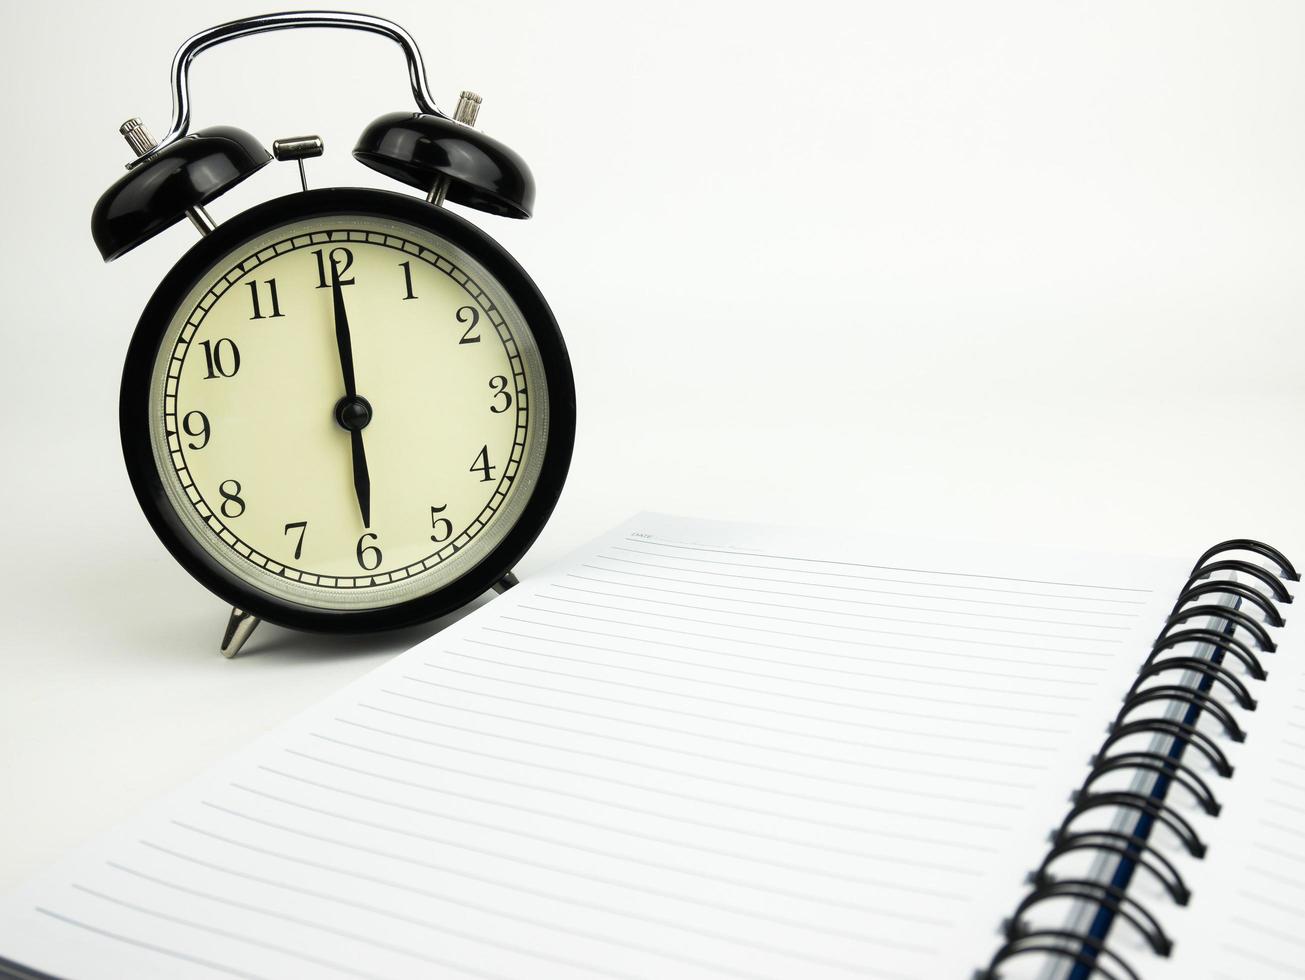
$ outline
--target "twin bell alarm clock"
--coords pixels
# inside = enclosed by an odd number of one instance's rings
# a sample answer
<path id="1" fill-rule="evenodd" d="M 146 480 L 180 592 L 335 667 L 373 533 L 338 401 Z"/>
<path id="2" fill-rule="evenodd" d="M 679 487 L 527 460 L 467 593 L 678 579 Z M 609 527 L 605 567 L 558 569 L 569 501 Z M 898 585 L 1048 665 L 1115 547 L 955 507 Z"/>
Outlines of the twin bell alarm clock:
<path id="1" fill-rule="evenodd" d="M 518 154 L 474 128 L 480 97 L 464 91 L 450 116 L 430 98 L 420 51 L 402 27 L 377 17 L 333 11 L 250 16 L 200 32 L 181 45 L 172 63 L 173 119 L 158 142 L 133 118 L 121 128 L 136 157 L 94 207 L 91 232 L 104 259 L 113 260 L 184 219 L 200 236 L 160 283 L 143 311 L 128 349 L 121 389 L 120 427 L 126 465 L 140 505 L 157 535 L 183 568 L 233 608 L 221 649 L 230 658 L 263 619 L 296 629 L 365 632 L 425 622 L 516 581 L 511 570 L 538 535 L 559 498 L 571 457 L 576 422 L 573 375 L 562 336 L 543 296 L 518 263 L 488 235 L 446 207 L 449 203 L 503 217 L 528 219 L 535 199 L 532 175 Z M 353 157 L 418 193 L 346 187 L 309 189 L 304 161 L 324 152 L 315 136 L 276 140 L 269 150 L 247 131 L 226 125 L 191 131 L 187 70 L 198 53 L 238 37 L 297 28 L 343 28 L 379 34 L 398 43 L 406 58 L 416 109 L 383 114 L 361 132 Z M 297 162 L 302 189 L 216 223 L 205 207 L 275 159 Z"/>

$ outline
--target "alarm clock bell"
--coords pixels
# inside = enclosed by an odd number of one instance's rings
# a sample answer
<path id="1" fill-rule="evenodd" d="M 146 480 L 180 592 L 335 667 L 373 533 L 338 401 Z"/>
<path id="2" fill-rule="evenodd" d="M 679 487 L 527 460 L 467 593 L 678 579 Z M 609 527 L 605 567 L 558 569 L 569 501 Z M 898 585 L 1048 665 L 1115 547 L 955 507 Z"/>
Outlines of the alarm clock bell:
<path id="1" fill-rule="evenodd" d="M 452 115 L 441 112 L 429 95 L 421 56 L 412 38 L 400 26 L 378 17 L 340 12 L 273 13 L 225 23 L 196 34 L 182 44 L 172 62 L 173 119 L 167 133 L 156 143 L 138 119 L 131 119 L 119 129 L 135 155 L 126 172 L 99 199 L 92 213 L 91 234 L 103 258 L 110 262 L 187 217 L 205 240 L 220 228 L 206 206 L 275 159 L 297 162 L 304 192 L 309 190 L 303 160 L 323 153 L 322 139 L 311 135 L 274 141 L 272 153 L 245 129 L 218 125 L 190 133 L 189 64 L 200 52 L 224 42 L 265 32 L 304 27 L 339 28 L 378 34 L 398 43 L 405 53 L 416 110 L 383 114 L 364 129 L 352 153 L 365 166 L 425 193 L 426 202 L 438 208 L 447 201 L 495 215 L 521 219 L 532 216 L 535 192 L 533 176 L 521 157 L 505 145 L 473 128 L 482 99 L 464 90 Z M 173 553 L 202 582 L 228 599 L 246 594 L 235 587 L 224 590 L 182 553 L 189 550 L 151 509 L 157 487 L 146 491 L 133 468 L 145 467 L 141 455 L 126 453 L 136 492 L 153 525 Z M 222 646 L 224 655 L 233 657 L 261 620 L 259 602 L 234 602 Z M 569 459 L 575 419 L 564 411 L 558 443 L 564 459 L 554 461 L 555 478 L 547 481 L 551 497 L 533 518 L 541 527 L 557 498 Z M 558 392 L 574 399 L 569 366 L 559 335 L 557 340 L 565 375 Z M 516 582 L 510 567 L 502 567 L 488 585 L 500 592 Z M 123 388 L 123 448 L 129 441 L 127 412 L 131 355 Z M 403 624 L 396 615 L 393 622 L 367 618 L 365 629 Z M 449 611 L 428 603 L 423 618 Z M 281 315 L 275 291 L 270 297 L 273 318 Z M 338 190 L 340 194 L 377 194 L 381 192 Z M 137 330 L 140 335 L 150 314 L 148 307 Z M 288 625 L 301 625 L 293 616 L 279 620 Z M 522 536 L 527 546 L 539 527 Z M 256 288 L 254 318 L 260 318 Z M 231 221 L 245 221 L 254 209 Z"/>

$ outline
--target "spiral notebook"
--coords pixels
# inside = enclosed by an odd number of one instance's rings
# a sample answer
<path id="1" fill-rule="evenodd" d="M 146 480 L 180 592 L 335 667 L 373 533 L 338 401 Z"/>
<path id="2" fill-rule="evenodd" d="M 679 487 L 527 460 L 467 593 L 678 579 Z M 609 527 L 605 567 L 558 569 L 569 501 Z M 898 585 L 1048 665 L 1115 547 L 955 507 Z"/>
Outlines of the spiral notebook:
<path id="1" fill-rule="evenodd" d="M 0 973 L 27 978 L 402 977 L 1050 978 L 1287 977 L 1305 974 L 1305 675 L 1284 623 L 1297 573 L 1282 555 L 1254 541 L 1229 541 L 1185 562 L 792 531 L 643 514 L 280 727 L 0 902 Z M 256 646 L 228 669 L 258 672 Z"/>

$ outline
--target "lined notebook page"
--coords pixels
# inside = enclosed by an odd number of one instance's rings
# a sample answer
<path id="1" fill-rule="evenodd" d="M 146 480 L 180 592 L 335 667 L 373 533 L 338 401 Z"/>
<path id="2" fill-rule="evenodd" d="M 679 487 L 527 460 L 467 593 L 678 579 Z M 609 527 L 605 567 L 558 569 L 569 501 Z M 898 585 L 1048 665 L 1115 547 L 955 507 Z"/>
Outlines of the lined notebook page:
<path id="1" fill-rule="evenodd" d="M 606 535 L 554 570 L 511 591 L 277 730 L 12 896 L 0 910 L 0 956 L 61 976 L 108 977 L 965 977 L 993 951 L 999 921 L 1015 900 L 1183 578 L 1181 563 L 822 535 L 645 515 Z M 258 672 L 256 654 L 230 668 Z"/>

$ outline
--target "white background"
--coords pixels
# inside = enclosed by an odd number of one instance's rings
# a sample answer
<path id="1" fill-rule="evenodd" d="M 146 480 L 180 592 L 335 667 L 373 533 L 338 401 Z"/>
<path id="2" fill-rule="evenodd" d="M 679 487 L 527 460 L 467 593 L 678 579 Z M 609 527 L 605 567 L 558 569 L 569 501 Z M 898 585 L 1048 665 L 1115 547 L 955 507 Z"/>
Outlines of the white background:
<path id="1" fill-rule="evenodd" d="M 1305 559 L 1301 449 L 1305 299 L 1305 6 L 1284 2 L 803 4 L 391 3 L 361 6 L 401 22 L 422 44 L 436 97 L 448 108 L 464 86 L 486 96 L 480 123 L 527 158 L 539 184 L 535 220 L 475 219 L 523 262 L 550 300 L 572 349 L 580 418 L 573 473 L 555 517 L 520 569 L 526 575 L 637 510 L 1188 555 L 1223 535 L 1264 535 Z M 113 3 L 5 3 L 0 44 L 3 118 L 3 427 L 0 671 L 0 887 L 6 886 L 261 731 L 431 632 L 432 627 L 367 639 L 302 635 L 264 625 L 235 662 L 216 654 L 227 610 L 174 565 L 139 514 L 121 463 L 116 418 L 120 366 L 136 318 L 154 286 L 195 238 L 184 223 L 106 267 L 89 239 L 90 208 L 129 158 L 116 126 L 134 114 L 162 133 L 170 113 L 167 70 L 173 50 L 191 32 L 262 7 L 118 0 Z M 201 56 L 191 74 L 195 125 L 237 124 L 263 139 L 320 132 L 328 155 L 308 165 L 312 184 L 394 186 L 351 160 L 355 135 L 377 114 L 412 107 L 399 51 L 383 39 L 320 30 L 255 38 Z M 211 208 L 217 219 L 298 186 L 293 165 L 273 164 Z"/>

